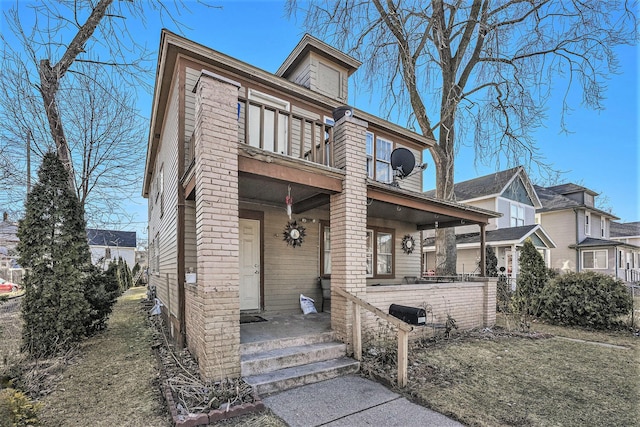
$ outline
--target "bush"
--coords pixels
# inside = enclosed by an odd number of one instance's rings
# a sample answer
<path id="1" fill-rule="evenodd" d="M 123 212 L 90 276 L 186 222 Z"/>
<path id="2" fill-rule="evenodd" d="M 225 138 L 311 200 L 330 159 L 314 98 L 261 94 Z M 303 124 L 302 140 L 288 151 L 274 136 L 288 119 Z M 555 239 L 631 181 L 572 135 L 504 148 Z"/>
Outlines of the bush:
<path id="1" fill-rule="evenodd" d="M 542 257 L 533 244 L 528 238 L 521 249 L 519 257 L 520 272 L 517 278 L 515 295 L 513 301 L 515 311 L 526 317 L 530 315 L 536 316 L 538 314 L 540 305 L 540 296 L 548 281 L 548 270 Z"/>
<path id="2" fill-rule="evenodd" d="M 121 294 L 117 279 L 113 271 L 108 269 L 106 272 L 94 267 L 91 272 L 85 284 L 85 297 L 90 306 L 89 316 L 85 320 L 85 326 L 88 335 L 91 335 L 105 328 L 107 319 L 110 314 L 118 296 Z"/>
<path id="3" fill-rule="evenodd" d="M 561 325 L 587 327 L 597 329 L 611 329 L 622 325 L 621 316 L 629 314 L 632 308 L 632 299 L 622 281 L 600 273 L 592 272 L 581 272 L 579 273 L 569 273 L 556 277 L 545 287 L 542 297 L 541 316 L 553 323 Z"/>
<path id="4" fill-rule="evenodd" d="M 28 397 L 21 392 L 11 388 L 0 389 L 0 427 L 38 425 L 38 417 L 37 415 L 40 405 L 31 401 Z"/>
<path id="5" fill-rule="evenodd" d="M 18 228 L 18 242 L 19 263 L 28 270 L 23 281 L 25 296 L 22 303 L 23 329 L 23 348 L 34 357 L 46 356 L 66 350 L 85 336 L 85 321 L 90 310 L 83 288 L 86 280 L 86 272 L 91 260 L 87 238 L 83 207 L 74 192 L 70 189 L 68 175 L 64 166 L 54 153 L 47 153 L 38 172 L 39 179 L 27 196 L 24 218 L 20 220 Z"/>

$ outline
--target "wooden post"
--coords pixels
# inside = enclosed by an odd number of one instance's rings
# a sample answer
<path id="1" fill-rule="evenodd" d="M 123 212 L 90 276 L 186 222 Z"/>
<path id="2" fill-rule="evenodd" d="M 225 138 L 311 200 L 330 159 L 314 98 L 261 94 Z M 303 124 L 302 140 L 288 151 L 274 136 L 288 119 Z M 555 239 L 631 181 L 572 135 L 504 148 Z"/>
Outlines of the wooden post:
<path id="1" fill-rule="evenodd" d="M 362 347 L 361 324 L 360 307 L 357 303 L 349 302 L 353 308 L 353 344 L 354 358 L 359 361 L 362 360 Z"/>
<path id="2" fill-rule="evenodd" d="M 402 329 L 398 329 L 398 387 L 404 387 L 407 385 L 408 375 L 408 332 Z"/>

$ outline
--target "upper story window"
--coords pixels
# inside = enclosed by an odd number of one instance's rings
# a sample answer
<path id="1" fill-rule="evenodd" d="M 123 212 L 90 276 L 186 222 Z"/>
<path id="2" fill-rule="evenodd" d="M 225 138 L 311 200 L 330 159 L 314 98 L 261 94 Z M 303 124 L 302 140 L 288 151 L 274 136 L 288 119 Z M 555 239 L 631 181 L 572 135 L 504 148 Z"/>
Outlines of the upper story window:
<path id="1" fill-rule="evenodd" d="M 513 227 L 521 226 L 525 225 L 525 218 L 524 207 L 515 204 L 511 204 L 510 209 L 510 226 Z"/>
<path id="2" fill-rule="evenodd" d="M 591 214 L 590 212 L 586 212 L 585 215 L 585 227 L 584 229 L 585 235 L 590 235 L 591 233 Z"/>
<path id="3" fill-rule="evenodd" d="M 391 141 L 378 137 L 376 139 L 376 143 L 375 178 L 378 181 L 388 183 L 392 182 L 393 178 L 391 164 L 391 154 L 393 147 L 393 145 Z"/>
<path id="4" fill-rule="evenodd" d="M 367 177 L 373 179 L 374 177 L 374 135 L 370 132 L 366 132 L 366 163 Z"/>
<path id="5" fill-rule="evenodd" d="M 605 218 L 601 218 L 601 223 L 600 221 L 601 227 L 601 237 L 605 238 L 606 236 L 606 220 Z"/>
<path id="6" fill-rule="evenodd" d="M 248 145 L 283 154 L 288 154 L 288 123 L 289 117 L 284 114 L 280 114 L 278 110 L 289 111 L 290 107 L 290 103 L 271 95 L 250 89 L 248 89 L 248 101 L 254 101 L 263 105 L 254 105 L 249 102 L 248 115 L 249 113 L 248 130 Z"/>

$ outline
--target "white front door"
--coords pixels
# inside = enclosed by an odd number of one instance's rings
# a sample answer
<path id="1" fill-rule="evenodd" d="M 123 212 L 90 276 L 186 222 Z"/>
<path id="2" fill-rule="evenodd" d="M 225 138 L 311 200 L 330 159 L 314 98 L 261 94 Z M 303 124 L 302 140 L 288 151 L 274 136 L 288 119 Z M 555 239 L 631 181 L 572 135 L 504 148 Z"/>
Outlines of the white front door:
<path id="1" fill-rule="evenodd" d="M 260 309 L 260 273 L 261 269 L 260 260 L 260 220 L 240 219 L 240 291 L 240 310 L 255 310 Z"/>

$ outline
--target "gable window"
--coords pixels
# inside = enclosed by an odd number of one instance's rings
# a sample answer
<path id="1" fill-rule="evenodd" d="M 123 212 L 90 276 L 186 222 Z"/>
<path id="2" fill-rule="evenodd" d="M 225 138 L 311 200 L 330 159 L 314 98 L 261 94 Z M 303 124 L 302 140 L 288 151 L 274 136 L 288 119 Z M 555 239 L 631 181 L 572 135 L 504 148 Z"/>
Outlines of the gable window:
<path id="1" fill-rule="evenodd" d="M 289 117 L 285 114 L 281 114 L 280 111 L 289 111 L 290 107 L 290 103 L 276 97 L 249 88 L 248 93 L 248 101 L 255 101 L 256 105 L 247 101 L 249 115 L 247 141 L 248 145 L 283 154 L 288 154 L 288 123 Z"/>
<path id="2" fill-rule="evenodd" d="M 111 260 L 111 250 L 108 246 L 106 249 L 105 247 L 105 259 L 107 260 Z"/>
<path id="3" fill-rule="evenodd" d="M 510 227 L 516 227 L 525 225 L 524 217 L 525 217 L 524 211 L 524 207 L 515 204 L 511 204 L 510 209 Z"/>
<path id="4" fill-rule="evenodd" d="M 608 261 L 607 250 L 593 250 L 591 251 L 582 251 L 582 268 L 587 269 L 608 269 Z"/>
<path id="5" fill-rule="evenodd" d="M 374 135 L 370 132 L 366 132 L 366 163 L 367 177 L 373 179 L 374 177 Z"/>
<path id="6" fill-rule="evenodd" d="M 590 212 L 586 212 L 585 215 L 585 233 L 586 235 L 590 235 L 591 233 L 591 216 Z"/>

